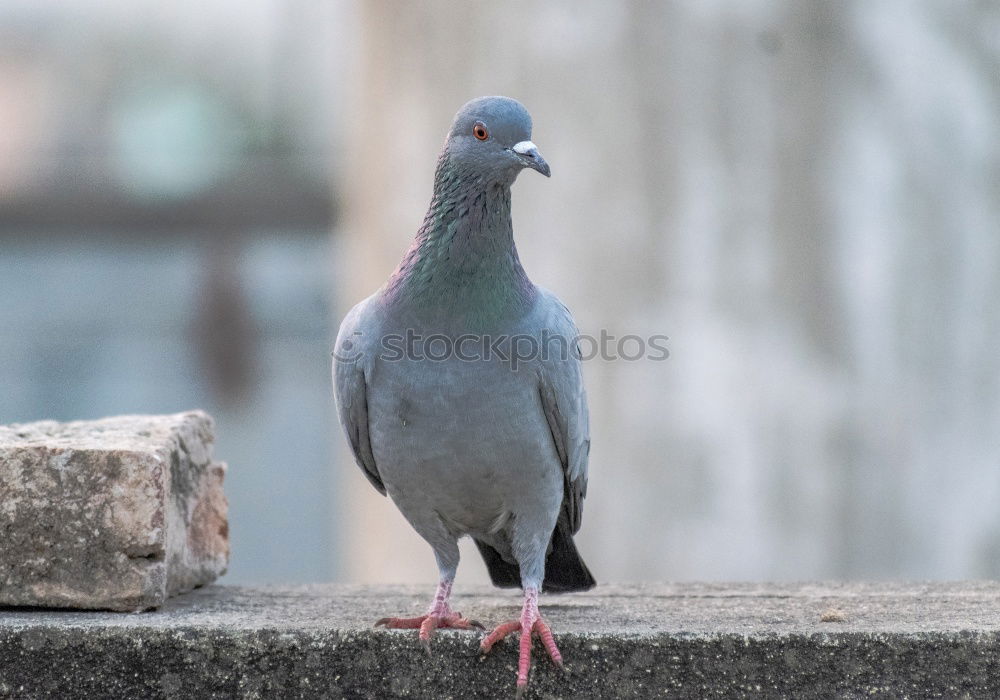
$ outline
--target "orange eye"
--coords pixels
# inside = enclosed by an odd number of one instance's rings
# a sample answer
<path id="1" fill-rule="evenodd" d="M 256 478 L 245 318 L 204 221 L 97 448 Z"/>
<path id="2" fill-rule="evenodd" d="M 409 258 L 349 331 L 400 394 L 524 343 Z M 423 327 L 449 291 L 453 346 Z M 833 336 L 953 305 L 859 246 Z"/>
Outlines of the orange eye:
<path id="1" fill-rule="evenodd" d="M 479 140 L 484 141 L 489 138 L 489 134 L 487 129 L 483 123 L 477 122 L 473 128 L 473 133 L 475 137 Z"/>

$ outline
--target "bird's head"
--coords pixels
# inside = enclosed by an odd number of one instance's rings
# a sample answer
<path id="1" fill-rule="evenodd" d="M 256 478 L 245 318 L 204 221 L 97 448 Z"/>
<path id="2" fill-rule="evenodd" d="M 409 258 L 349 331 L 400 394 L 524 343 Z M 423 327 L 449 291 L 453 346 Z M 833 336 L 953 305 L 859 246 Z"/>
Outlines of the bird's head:
<path id="1" fill-rule="evenodd" d="M 530 168 L 550 177 L 550 168 L 530 139 L 532 123 L 530 115 L 520 102 L 506 97 L 494 96 L 473 99 L 462 107 L 456 115 L 445 144 L 444 154 L 453 165 L 474 176 L 480 177 L 486 182 L 511 184 L 523 168 Z"/>

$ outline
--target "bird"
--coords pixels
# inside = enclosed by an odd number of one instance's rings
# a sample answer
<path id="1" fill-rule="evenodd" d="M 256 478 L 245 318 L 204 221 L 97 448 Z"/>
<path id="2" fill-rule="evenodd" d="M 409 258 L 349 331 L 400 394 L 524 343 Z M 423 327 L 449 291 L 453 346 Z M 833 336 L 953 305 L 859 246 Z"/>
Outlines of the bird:
<path id="1" fill-rule="evenodd" d="M 427 614 L 412 618 L 386 617 L 375 624 L 396 629 L 419 629 L 418 638 L 428 653 L 435 628 L 486 629 L 451 609 L 450 596 L 459 561 L 459 538 L 472 537 L 495 586 L 523 589 L 521 616 L 498 625 L 480 641 L 483 655 L 508 635 L 520 633 L 517 693 L 520 697 L 528 683 L 533 637 L 539 637 L 552 662 L 562 669 L 562 656 L 538 607 L 539 592 L 583 591 L 596 584 L 572 538 L 579 531 L 587 488 L 590 441 L 588 411 L 575 324 L 566 306 L 550 291 L 531 283 L 520 261 L 513 237 L 510 188 L 523 169 L 551 177 L 550 167 L 531 140 L 532 120 L 526 108 L 514 98 L 491 96 L 472 99 L 457 111 L 436 164 L 432 200 L 407 252 L 381 289 L 352 308 L 340 325 L 334 352 L 333 379 L 340 422 L 361 472 L 382 495 L 388 495 L 412 527 L 432 548 L 440 578 Z"/>

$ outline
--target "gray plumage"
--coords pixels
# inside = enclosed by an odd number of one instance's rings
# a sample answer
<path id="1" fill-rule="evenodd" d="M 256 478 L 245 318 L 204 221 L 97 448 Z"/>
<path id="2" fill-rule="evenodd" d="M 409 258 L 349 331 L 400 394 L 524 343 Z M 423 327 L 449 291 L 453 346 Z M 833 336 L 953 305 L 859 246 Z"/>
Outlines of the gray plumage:
<path id="1" fill-rule="evenodd" d="M 530 142 L 531 121 L 524 107 L 512 99 L 495 97 L 472 100 L 457 114 L 438 162 L 432 203 L 409 251 L 384 287 L 349 311 L 337 336 L 334 365 L 335 394 L 341 421 L 359 466 L 376 489 L 390 496 L 410 524 L 432 546 L 443 581 L 453 579 L 459 562 L 458 538 L 469 534 L 476 540 L 496 584 L 576 591 L 593 586 L 593 579 L 574 548 L 571 535 L 579 530 L 586 491 L 589 438 L 587 403 L 575 343 L 577 330 L 566 307 L 551 293 L 532 284 L 522 268 L 513 239 L 510 214 L 510 185 L 525 166 L 548 175 L 548 166 Z M 533 338 L 536 352 L 528 358 Z"/>

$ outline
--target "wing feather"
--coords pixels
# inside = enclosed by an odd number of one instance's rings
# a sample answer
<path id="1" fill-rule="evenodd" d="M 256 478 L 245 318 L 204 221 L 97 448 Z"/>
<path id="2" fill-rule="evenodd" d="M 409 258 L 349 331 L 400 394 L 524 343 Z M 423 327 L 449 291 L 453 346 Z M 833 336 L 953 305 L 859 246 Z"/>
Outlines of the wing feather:
<path id="1" fill-rule="evenodd" d="M 551 293 L 541 290 L 543 294 L 544 324 L 554 342 L 548 343 L 548 356 L 543 356 L 539 365 L 539 396 L 564 473 L 564 490 L 563 511 L 573 534 L 579 530 L 582 520 L 583 501 L 586 495 L 590 442 L 588 408 L 577 341 L 578 331 L 567 308 Z"/>
<path id="2" fill-rule="evenodd" d="M 371 483 L 383 496 L 387 493 L 379 472 L 371 446 L 369 428 L 367 358 L 364 351 L 364 337 L 361 331 L 365 308 L 370 299 L 354 307 L 341 324 L 336 343 L 333 362 L 334 391 L 340 422 L 347 437 L 357 464 Z"/>

